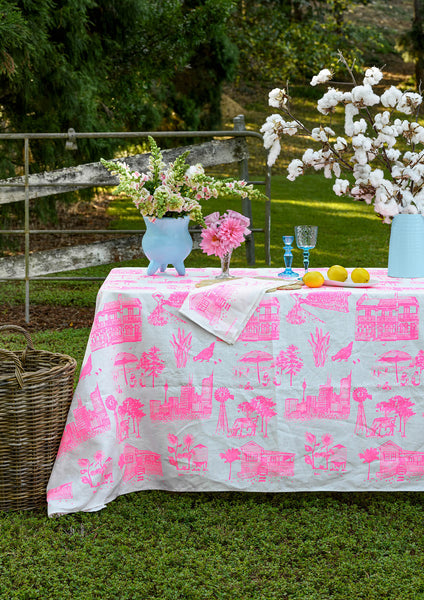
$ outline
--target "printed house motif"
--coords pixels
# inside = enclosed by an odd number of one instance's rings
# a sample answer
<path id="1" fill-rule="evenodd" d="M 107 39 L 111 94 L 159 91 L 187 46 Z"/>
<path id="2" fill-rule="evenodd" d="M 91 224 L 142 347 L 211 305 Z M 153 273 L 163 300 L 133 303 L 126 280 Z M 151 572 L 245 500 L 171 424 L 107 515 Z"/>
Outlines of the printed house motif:
<path id="1" fill-rule="evenodd" d="M 119 343 L 142 341 L 142 314 L 141 310 L 142 306 L 139 298 L 130 298 L 123 300 L 120 294 L 118 300 L 106 303 L 101 311 L 98 311 L 95 317 L 90 337 L 91 350 L 93 351 L 107 347 Z"/>
<path id="2" fill-rule="evenodd" d="M 280 305 L 279 300 L 274 296 L 269 299 L 263 299 L 256 308 L 255 311 L 245 326 L 238 339 L 243 341 L 274 340 L 279 340 L 279 315 Z"/>
<path id="3" fill-rule="evenodd" d="M 355 339 L 363 341 L 380 340 L 380 341 L 409 340 L 418 339 L 419 327 L 419 305 L 417 298 L 410 296 L 406 297 L 376 300 L 365 294 L 358 301 L 356 307 L 356 326 Z"/>
<path id="4" fill-rule="evenodd" d="M 143 450 L 126 443 L 123 453 L 120 455 L 118 464 L 121 469 L 124 469 L 123 480 L 126 481 L 133 479 L 140 481 L 144 480 L 145 476 L 163 476 L 161 458 L 160 454 L 147 450 Z"/>
<path id="5" fill-rule="evenodd" d="M 75 421 L 68 423 L 65 427 L 60 446 L 58 452 L 58 456 L 70 450 L 83 442 L 111 429 L 111 424 L 97 384 L 95 391 L 90 394 L 93 410 L 88 409 L 87 407 L 82 405 L 81 399 L 78 399 L 78 405 L 73 411 Z"/>
<path id="6" fill-rule="evenodd" d="M 168 384 L 164 384 L 165 394 L 165 399 L 163 404 L 158 400 L 150 400 L 150 415 L 152 420 L 165 421 L 192 419 L 206 419 L 211 416 L 212 410 L 213 374 L 202 380 L 201 394 L 197 393 L 191 381 L 186 385 L 181 386 L 180 396 L 173 396 L 167 397 Z"/>
<path id="7" fill-rule="evenodd" d="M 294 476 L 294 462 L 295 454 L 276 451 L 267 451 L 255 442 L 251 441 L 244 444 L 241 448 L 241 470 L 238 474 L 239 479 L 249 479 L 256 478 L 260 481 L 266 481 L 267 477 L 286 476 Z"/>
<path id="8" fill-rule="evenodd" d="M 303 396 L 301 400 L 296 398 L 287 398 L 285 404 L 285 417 L 289 419 L 299 419 L 304 420 L 316 418 L 345 419 L 349 418 L 350 409 L 351 372 L 348 377 L 342 378 L 340 384 L 340 394 L 336 393 L 331 383 L 330 377 L 328 377 L 326 384 L 319 386 L 319 391 L 318 396 L 310 395 L 305 396 L 306 382 L 303 383 Z"/>
<path id="9" fill-rule="evenodd" d="M 396 477 L 398 481 L 402 481 L 407 478 L 424 475 L 424 452 L 412 451 L 408 451 L 403 449 L 392 441 L 388 441 L 381 445 L 379 453 L 380 461 L 380 469 L 375 475 L 381 479 Z"/>

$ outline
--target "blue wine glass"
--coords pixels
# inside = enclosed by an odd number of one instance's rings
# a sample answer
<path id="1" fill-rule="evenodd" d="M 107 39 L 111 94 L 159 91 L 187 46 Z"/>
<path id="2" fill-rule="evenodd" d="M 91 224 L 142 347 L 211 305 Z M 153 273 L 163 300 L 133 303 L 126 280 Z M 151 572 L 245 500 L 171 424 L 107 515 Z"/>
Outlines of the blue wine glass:
<path id="1" fill-rule="evenodd" d="M 318 228 L 317 226 L 307 225 L 300 225 L 295 227 L 295 236 L 297 247 L 303 251 L 303 261 L 305 273 L 307 273 L 309 268 L 309 254 L 311 249 L 315 248 L 317 240 Z"/>
<path id="2" fill-rule="evenodd" d="M 293 260 L 292 245 L 294 240 L 294 236 L 284 236 L 283 234 L 282 238 L 284 245 L 284 258 L 285 270 L 277 275 L 280 277 L 286 279 L 292 279 L 300 277 L 298 273 L 293 272 L 291 267 Z"/>

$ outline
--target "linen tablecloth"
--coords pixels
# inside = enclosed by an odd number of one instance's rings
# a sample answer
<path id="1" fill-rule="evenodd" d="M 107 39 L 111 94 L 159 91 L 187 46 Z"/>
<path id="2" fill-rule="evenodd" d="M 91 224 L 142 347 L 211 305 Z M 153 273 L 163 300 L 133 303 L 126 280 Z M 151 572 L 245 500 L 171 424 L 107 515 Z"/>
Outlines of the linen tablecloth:
<path id="1" fill-rule="evenodd" d="M 177 277 L 174 270 L 148 277 L 144 268 L 113 269 L 98 293 L 96 311 L 79 380 L 48 488 L 48 514 L 99 510 L 120 494 L 151 489 L 182 491 L 229 490 L 271 492 L 327 490 L 340 491 L 424 490 L 424 398 L 423 394 L 424 344 L 423 337 L 424 279 L 388 279 L 386 270 L 371 270 L 373 287 L 324 287 L 277 291 L 263 295 L 235 344 L 228 344 L 188 319 L 179 310 L 197 282 L 219 273 L 213 269 L 187 269 L 185 277 Z M 200 304 L 211 320 L 230 310 L 226 301 L 215 302 L 212 285 Z M 242 277 L 276 276 L 281 269 L 232 269 L 232 274 Z"/>

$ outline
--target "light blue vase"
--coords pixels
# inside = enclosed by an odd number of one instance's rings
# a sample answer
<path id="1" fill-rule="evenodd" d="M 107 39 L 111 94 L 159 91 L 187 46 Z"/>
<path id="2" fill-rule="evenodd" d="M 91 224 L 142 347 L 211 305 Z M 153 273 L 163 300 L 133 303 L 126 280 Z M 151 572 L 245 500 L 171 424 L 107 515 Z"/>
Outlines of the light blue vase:
<path id="1" fill-rule="evenodd" d="M 147 275 L 154 275 L 159 268 L 162 273 L 166 270 L 168 264 L 172 264 L 180 275 L 185 275 L 184 259 L 190 254 L 193 245 L 192 238 L 188 230 L 189 220 L 189 216 L 177 218 L 165 217 L 161 219 L 157 219 L 153 222 L 144 217 L 146 228 L 146 232 L 143 236 L 142 241 L 142 247 L 145 254 L 150 261 L 147 271 Z"/>
<path id="2" fill-rule="evenodd" d="M 388 265 L 388 275 L 392 277 L 403 278 L 417 278 L 424 277 L 424 216 L 417 214 L 399 214 L 394 217 L 391 226 Z"/>

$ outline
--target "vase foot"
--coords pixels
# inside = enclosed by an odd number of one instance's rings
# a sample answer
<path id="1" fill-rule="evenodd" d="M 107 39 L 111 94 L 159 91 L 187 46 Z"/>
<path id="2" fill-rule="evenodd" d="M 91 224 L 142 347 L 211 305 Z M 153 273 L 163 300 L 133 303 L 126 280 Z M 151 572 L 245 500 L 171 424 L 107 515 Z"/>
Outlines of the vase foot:
<path id="1" fill-rule="evenodd" d="M 185 267 L 183 261 L 177 261 L 179 262 L 172 263 L 177 272 L 180 276 L 184 276 L 185 274 Z"/>
<path id="2" fill-rule="evenodd" d="M 163 272 L 162 268 L 163 264 L 162 266 L 159 262 L 153 261 L 151 261 L 148 266 L 147 270 L 147 274 L 148 276 L 153 275 L 155 274 L 158 269 L 159 269 Z"/>

